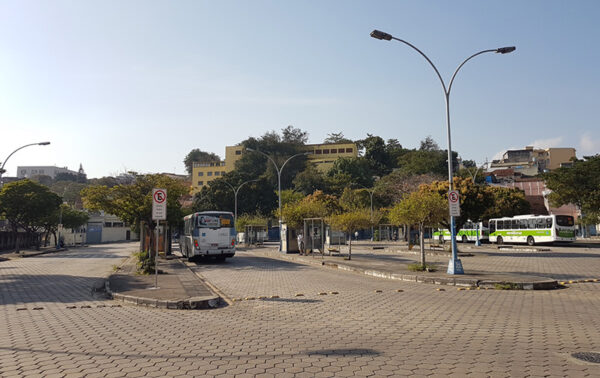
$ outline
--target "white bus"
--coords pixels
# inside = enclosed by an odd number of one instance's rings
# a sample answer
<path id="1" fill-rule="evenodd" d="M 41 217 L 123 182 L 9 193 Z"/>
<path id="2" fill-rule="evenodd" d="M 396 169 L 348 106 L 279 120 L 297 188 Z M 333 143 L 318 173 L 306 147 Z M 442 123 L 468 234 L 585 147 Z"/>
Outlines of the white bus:
<path id="1" fill-rule="evenodd" d="M 572 242 L 577 238 L 575 236 L 576 230 L 573 216 L 557 215 L 520 215 L 519 216 L 491 219 L 489 221 L 489 241 L 500 245 L 506 242 L 513 243 L 526 243 L 531 246 L 537 243 Z"/>
<path id="2" fill-rule="evenodd" d="M 484 222 L 473 222 L 469 220 L 459 229 L 456 235 L 456 240 L 464 243 L 471 242 L 475 242 L 477 239 L 478 235 L 480 242 L 487 242 L 488 240 L 489 229 L 486 226 Z M 451 239 L 450 231 L 447 229 L 439 229 L 434 231 L 432 236 L 441 243 L 452 240 Z"/>
<path id="3" fill-rule="evenodd" d="M 184 225 L 183 232 L 179 239 L 179 243 L 181 248 L 181 253 L 191 261 L 199 257 L 214 257 L 218 260 L 223 261 L 228 257 L 233 257 L 236 250 L 235 245 L 236 233 L 233 213 L 229 212 L 211 211 L 199 212 L 184 217 Z"/>

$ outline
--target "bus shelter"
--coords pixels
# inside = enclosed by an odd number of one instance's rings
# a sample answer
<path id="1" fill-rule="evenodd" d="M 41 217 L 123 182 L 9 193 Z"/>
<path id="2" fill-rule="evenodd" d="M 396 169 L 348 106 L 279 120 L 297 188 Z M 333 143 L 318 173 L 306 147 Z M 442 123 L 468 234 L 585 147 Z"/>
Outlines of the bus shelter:
<path id="1" fill-rule="evenodd" d="M 304 245 L 306 250 L 312 252 L 317 251 L 322 254 L 324 254 L 325 240 L 324 241 L 325 221 L 321 218 L 305 218 L 303 221 L 303 225 Z"/>
<path id="2" fill-rule="evenodd" d="M 267 232 L 267 225 L 245 225 L 245 245 L 262 245 L 267 238 L 268 233 Z"/>

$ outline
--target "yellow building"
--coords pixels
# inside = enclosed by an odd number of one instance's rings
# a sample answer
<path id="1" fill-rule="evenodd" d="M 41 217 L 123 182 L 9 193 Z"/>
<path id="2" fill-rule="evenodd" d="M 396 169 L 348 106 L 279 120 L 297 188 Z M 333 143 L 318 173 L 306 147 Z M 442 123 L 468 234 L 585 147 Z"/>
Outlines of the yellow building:
<path id="1" fill-rule="evenodd" d="M 193 162 L 191 194 L 196 194 L 203 186 L 231 171 L 235 169 L 235 162 L 241 158 L 244 150 L 243 146 L 238 145 L 236 146 L 226 146 L 225 161 L 215 161 Z M 325 172 L 331 168 L 335 160 L 342 157 L 348 158 L 358 156 L 357 146 L 353 143 L 341 143 L 339 144 L 313 144 L 305 146 L 306 150 L 311 153 L 307 157 L 320 171 Z"/>

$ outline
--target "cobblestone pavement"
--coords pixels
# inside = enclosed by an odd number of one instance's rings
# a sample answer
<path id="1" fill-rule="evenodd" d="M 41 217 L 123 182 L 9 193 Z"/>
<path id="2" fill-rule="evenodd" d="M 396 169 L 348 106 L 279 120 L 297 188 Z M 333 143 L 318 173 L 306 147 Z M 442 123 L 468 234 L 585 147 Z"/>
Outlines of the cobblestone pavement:
<path id="1" fill-rule="evenodd" d="M 118 307 L 116 302 L 92 297 L 90 287 L 128 253 L 126 246 L 95 247 L 26 259 L 0 262 L 0 376 L 217 376 L 420 376 L 596 376 L 600 376 L 600 365 L 577 361 L 569 356 L 574 352 L 600 352 L 600 284 L 586 283 L 555 291 L 459 291 L 449 288 L 439 292 L 437 286 L 387 280 L 260 257 L 248 252 L 241 252 L 224 263 L 199 263 L 193 268 L 232 299 L 248 298 L 223 308 L 197 311 L 160 310 L 126 306 Z"/>

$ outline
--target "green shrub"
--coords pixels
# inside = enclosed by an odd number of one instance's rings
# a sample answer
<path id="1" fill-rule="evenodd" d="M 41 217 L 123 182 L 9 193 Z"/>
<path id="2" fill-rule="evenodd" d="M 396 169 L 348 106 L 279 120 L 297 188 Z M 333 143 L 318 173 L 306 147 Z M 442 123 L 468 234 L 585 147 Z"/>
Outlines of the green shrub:
<path id="1" fill-rule="evenodd" d="M 415 264 L 411 264 L 407 265 L 407 269 L 411 271 L 420 271 L 435 272 L 436 270 L 435 266 L 428 264 L 423 265 L 419 263 L 413 263 Z"/>
<path id="2" fill-rule="evenodd" d="M 154 260 L 150 258 L 149 251 L 141 251 L 133 254 L 137 259 L 136 268 L 137 266 L 137 273 L 146 275 L 147 274 L 154 274 Z"/>

